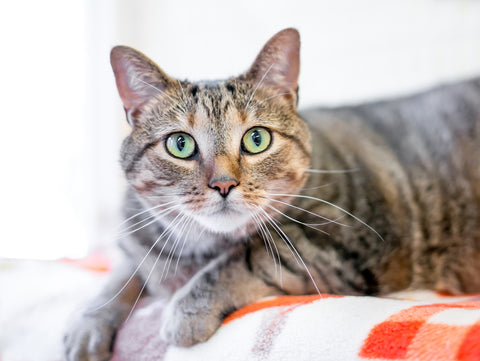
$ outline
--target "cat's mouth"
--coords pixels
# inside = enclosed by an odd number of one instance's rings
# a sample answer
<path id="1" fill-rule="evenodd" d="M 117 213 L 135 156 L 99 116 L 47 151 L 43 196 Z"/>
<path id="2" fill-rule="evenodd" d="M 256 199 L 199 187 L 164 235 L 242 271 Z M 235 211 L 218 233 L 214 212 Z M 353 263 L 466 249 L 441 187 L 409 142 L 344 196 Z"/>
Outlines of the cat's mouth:
<path id="1" fill-rule="evenodd" d="M 193 216 L 197 221 L 199 223 L 208 230 L 215 233 L 229 234 L 237 231 L 242 228 L 247 228 L 245 227 L 251 220 L 251 214 L 238 208 L 234 208 L 226 204 L 225 204 L 208 214 L 197 214 Z"/>

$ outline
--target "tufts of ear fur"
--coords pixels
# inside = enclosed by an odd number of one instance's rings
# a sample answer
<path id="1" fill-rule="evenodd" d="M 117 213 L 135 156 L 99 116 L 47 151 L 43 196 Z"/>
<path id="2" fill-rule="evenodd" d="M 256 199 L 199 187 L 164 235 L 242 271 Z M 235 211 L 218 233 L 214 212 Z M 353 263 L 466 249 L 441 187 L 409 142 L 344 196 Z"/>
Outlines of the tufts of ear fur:
<path id="1" fill-rule="evenodd" d="M 132 48 L 125 46 L 116 46 L 111 51 L 110 58 L 111 64 L 116 80 L 118 91 L 123 103 L 129 123 L 133 125 L 141 107 L 153 97 L 163 94 L 173 80 L 167 75 L 152 61 L 142 53 Z"/>
<path id="2" fill-rule="evenodd" d="M 253 64 L 247 72 L 243 75 L 245 79 L 255 82 L 264 86 L 276 88 L 280 91 L 288 93 L 296 96 L 298 88 L 300 38 L 298 31 L 292 28 L 287 28 L 274 35 L 264 46 L 256 58 Z"/>

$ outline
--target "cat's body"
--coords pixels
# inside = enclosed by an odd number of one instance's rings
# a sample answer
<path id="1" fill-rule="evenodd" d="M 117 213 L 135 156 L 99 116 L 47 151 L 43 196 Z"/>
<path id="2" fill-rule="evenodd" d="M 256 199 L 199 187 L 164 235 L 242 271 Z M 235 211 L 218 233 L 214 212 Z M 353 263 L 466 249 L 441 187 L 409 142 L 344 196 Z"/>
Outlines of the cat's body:
<path id="1" fill-rule="evenodd" d="M 440 87 L 415 96 L 371 104 L 331 109 L 311 109 L 297 115 L 298 33 L 288 28 L 270 40 L 248 72 L 239 77 L 216 83 L 198 84 L 173 81 L 140 54 L 128 48 L 116 48 L 112 53 L 112 63 L 117 79 L 117 85 L 134 131 L 123 144 L 122 165 L 130 183 L 126 203 L 127 229 L 133 232 L 120 241 L 128 259 L 104 291 L 66 336 L 67 360 L 84 360 L 108 358 L 113 335 L 132 307 L 144 284 L 149 294 L 171 299 L 160 327 L 165 340 L 182 345 L 190 345 L 208 339 L 229 312 L 265 296 L 308 293 L 379 294 L 410 288 L 427 288 L 454 293 L 480 291 L 480 79 Z M 191 135 L 194 142 L 186 157 L 181 153 L 188 149 Z"/>
<path id="2" fill-rule="evenodd" d="M 354 231 L 334 225 L 327 226 L 330 236 L 324 238 L 322 248 L 332 247 L 345 249 L 345 259 L 342 263 L 342 270 L 350 263 L 354 274 L 365 272 L 364 286 L 360 283 L 360 292 L 370 291 L 383 293 L 403 288 L 426 288 L 451 292 L 474 292 L 480 289 L 479 265 L 480 257 L 480 78 L 436 88 L 420 94 L 395 100 L 330 110 L 312 110 L 302 114 L 309 122 L 315 139 L 312 163 L 313 169 L 354 169 L 350 174 L 311 174 L 308 185 L 332 184 L 315 192 L 315 197 L 323 198 L 350 211 L 382 235 L 384 242 L 358 222 L 342 219 L 354 227 Z M 311 203 L 303 206 L 334 219 L 331 207 Z M 348 288 L 333 291 L 349 292 Z M 316 237 L 308 231 L 310 240 Z"/>

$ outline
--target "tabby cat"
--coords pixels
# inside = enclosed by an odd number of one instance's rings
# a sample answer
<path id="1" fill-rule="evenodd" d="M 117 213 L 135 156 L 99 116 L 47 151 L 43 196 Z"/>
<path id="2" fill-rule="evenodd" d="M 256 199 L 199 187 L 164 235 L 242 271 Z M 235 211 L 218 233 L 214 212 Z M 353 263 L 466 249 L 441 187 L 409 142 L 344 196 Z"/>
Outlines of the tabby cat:
<path id="1" fill-rule="evenodd" d="M 230 312 L 264 297 L 287 294 L 329 293 L 375 295 L 410 288 L 424 288 L 453 293 L 480 292 L 480 78 L 444 86 L 410 97 L 355 106 L 310 110 L 297 114 L 300 34 L 292 28 L 278 33 L 267 42 L 248 71 L 241 75 L 222 81 L 196 83 L 172 79 L 140 52 L 124 46 L 115 47 L 111 53 L 111 62 L 131 130 L 122 147 L 121 163 L 129 185 L 125 208 L 127 230 L 119 243 L 126 256 L 124 264 L 114 271 L 111 281 L 71 327 L 65 338 L 67 360 L 101 360 L 110 358 L 115 332 L 128 315 L 140 294 L 169 299 L 159 331 L 166 342 L 186 347 L 207 340 Z"/>

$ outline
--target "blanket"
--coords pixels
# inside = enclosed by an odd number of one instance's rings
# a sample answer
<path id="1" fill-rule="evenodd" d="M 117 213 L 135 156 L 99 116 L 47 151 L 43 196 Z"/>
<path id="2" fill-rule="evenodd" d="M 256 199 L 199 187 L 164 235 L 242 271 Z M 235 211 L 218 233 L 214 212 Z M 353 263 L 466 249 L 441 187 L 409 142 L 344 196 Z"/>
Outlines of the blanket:
<path id="1" fill-rule="evenodd" d="M 306 296 L 287 296 L 264 300 L 248 306 L 227 317 L 222 326 L 209 341 L 189 348 L 167 347 L 159 337 L 157 324 L 161 322 L 162 303 L 153 302 L 143 306 L 124 326 L 119 333 L 113 361 L 154 360 L 173 361 L 240 360 L 264 361 L 293 360 L 297 361 L 326 360 L 455 360 L 467 361 L 480 360 L 480 296 L 450 297 L 429 292 L 411 292 L 402 294 L 402 299 L 324 295 Z"/>
<path id="2" fill-rule="evenodd" d="M 452 297 L 427 291 L 408 291 L 384 297 L 361 297 L 330 295 L 286 296 L 262 300 L 235 312 L 226 318 L 220 329 L 206 342 L 186 349 L 163 344 L 158 332 L 165 303 L 151 298 L 146 298 L 119 331 L 115 345 L 113 361 L 159 361 L 246 360 L 261 361 L 276 360 L 457 360 L 461 361 L 480 360 L 480 295 L 469 295 Z M 2 291 L 0 305 L 0 361 L 61 361 L 61 343 L 63 330 L 70 316 L 83 302 L 100 288 L 109 267 L 102 269 L 88 262 L 77 263 L 55 262 L 33 262 L 0 260 L 0 284 Z"/>

